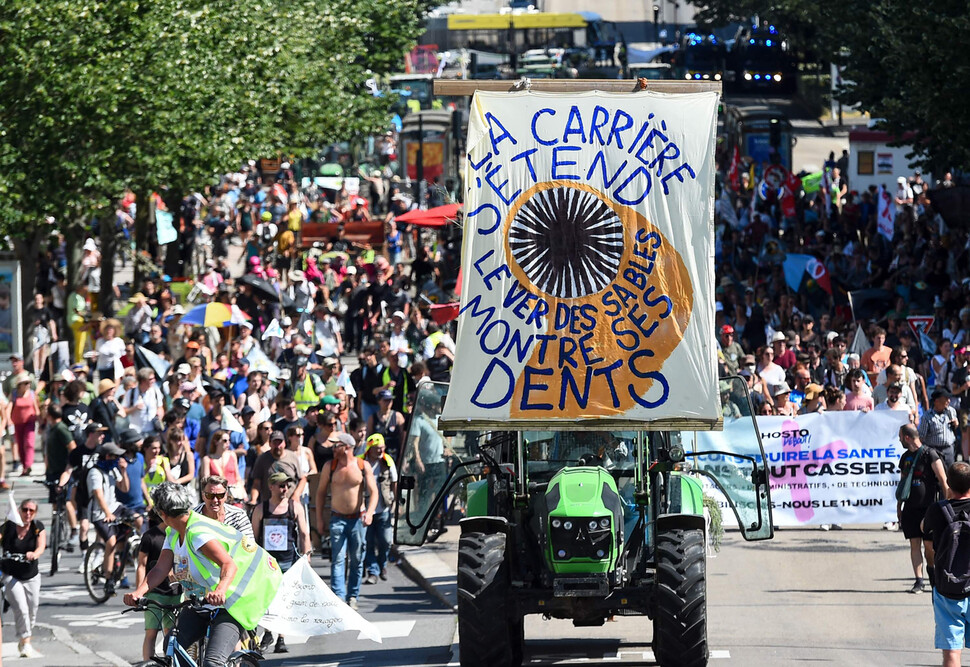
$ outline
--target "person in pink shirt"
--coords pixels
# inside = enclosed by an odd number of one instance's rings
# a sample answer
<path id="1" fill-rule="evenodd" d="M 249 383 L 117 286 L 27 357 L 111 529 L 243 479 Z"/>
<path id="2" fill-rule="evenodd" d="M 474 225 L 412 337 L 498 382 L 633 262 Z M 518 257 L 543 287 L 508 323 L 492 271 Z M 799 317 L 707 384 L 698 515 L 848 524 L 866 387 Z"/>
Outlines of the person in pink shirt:
<path id="1" fill-rule="evenodd" d="M 867 412 L 873 410 L 874 404 L 871 392 L 868 388 L 865 381 L 862 370 L 857 368 L 850 371 L 846 377 L 846 401 L 844 410 L 859 410 Z"/>

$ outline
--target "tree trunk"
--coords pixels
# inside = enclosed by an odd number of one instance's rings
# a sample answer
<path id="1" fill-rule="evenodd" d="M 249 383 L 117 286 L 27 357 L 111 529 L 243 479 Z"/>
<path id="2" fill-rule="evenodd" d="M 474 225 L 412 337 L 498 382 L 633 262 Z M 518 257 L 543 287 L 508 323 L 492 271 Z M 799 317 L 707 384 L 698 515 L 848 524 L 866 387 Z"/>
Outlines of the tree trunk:
<path id="1" fill-rule="evenodd" d="M 134 278 L 131 290 L 135 291 L 140 288 L 146 276 L 144 271 L 145 263 L 140 256 L 143 251 L 148 251 L 148 233 L 154 216 L 153 201 L 150 190 L 144 189 L 136 192 L 136 213 L 134 223 L 135 256 L 134 261 Z"/>
<path id="2" fill-rule="evenodd" d="M 108 318 L 114 317 L 115 312 L 114 286 L 115 280 L 114 272 L 115 262 L 115 256 L 118 250 L 118 240 L 119 232 L 115 216 L 111 212 L 105 211 L 101 219 L 100 229 L 101 251 L 101 290 L 99 296 L 99 305 L 101 313 Z"/>
<path id="3" fill-rule="evenodd" d="M 13 238 L 15 254 L 20 263 L 20 307 L 18 311 L 20 318 L 25 308 L 32 304 L 39 262 L 36 258 L 45 240 L 49 237 L 51 229 L 47 224 L 37 228 L 32 238 L 28 241 L 15 236 Z M 24 322 L 22 334 L 24 338 L 21 342 L 21 352 L 28 351 L 28 339 L 30 334 Z M 11 304 L 12 309 L 17 304 Z"/>
<path id="4" fill-rule="evenodd" d="M 65 251 L 67 263 L 67 272 L 68 292 L 73 291 L 77 284 L 79 277 L 85 226 L 83 219 L 79 218 L 68 221 L 63 230 L 65 241 Z"/>

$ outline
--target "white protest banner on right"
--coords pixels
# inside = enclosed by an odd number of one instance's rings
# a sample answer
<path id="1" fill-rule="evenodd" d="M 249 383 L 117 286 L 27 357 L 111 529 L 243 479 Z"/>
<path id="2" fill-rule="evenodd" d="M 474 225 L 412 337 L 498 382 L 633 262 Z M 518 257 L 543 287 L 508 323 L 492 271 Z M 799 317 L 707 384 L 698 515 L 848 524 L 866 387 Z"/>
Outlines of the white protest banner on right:
<path id="1" fill-rule="evenodd" d="M 896 520 L 895 490 L 899 479 L 898 464 L 903 448 L 898 439 L 899 427 L 908 422 L 908 413 L 903 411 L 877 410 L 872 412 L 850 411 L 815 413 L 793 417 L 773 416 L 756 418 L 770 474 L 773 521 L 775 526 L 790 527 L 824 524 L 879 524 Z M 729 455 L 709 454 L 696 457 L 705 468 L 721 476 L 737 464 Z M 702 478 L 705 494 L 714 497 L 721 507 L 725 526 L 737 526 L 735 518 L 722 494 L 706 476 Z M 696 451 L 723 450 L 717 440 L 731 432 L 726 424 L 724 432 L 697 432 Z"/>

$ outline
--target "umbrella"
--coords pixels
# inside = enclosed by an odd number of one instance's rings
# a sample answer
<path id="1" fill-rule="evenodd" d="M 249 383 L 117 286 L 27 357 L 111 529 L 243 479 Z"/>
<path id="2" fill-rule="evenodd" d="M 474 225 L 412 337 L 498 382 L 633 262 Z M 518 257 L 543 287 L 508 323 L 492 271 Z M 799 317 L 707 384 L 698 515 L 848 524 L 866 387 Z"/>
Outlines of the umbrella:
<path id="1" fill-rule="evenodd" d="M 217 302 L 211 302 L 197 306 L 188 311 L 181 319 L 180 323 L 202 326 L 222 327 L 240 323 L 251 318 L 237 308 L 234 312 L 228 305 Z"/>
<path id="2" fill-rule="evenodd" d="M 457 219 L 458 213 L 461 208 L 462 204 L 450 204 L 425 210 L 416 209 L 396 217 L 395 220 L 399 222 L 412 224 L 417 226 L 432 227 L 443 227 Z"/>
<path id="3" fill-rule="evenodd" d="M 237 284 L 247 285 L 255 292 L 261 296 L 273 302 L 279 303 L 285 310 L 292 309 L 295 305 L 294 300 L 281 290 L 277 290 L 275 286 L 267 280 L 251 274 L 247 274 L 236 280 Z"/>
<path id="4" fill-rule="evenodd" d="M 170 368 L 171 364 L 155 353 L 141 346 L 135 346 L 135 362 L 136 370 L 147 367 L 152 369 L 159 381 L 163 380 L 167 375 Z"/>

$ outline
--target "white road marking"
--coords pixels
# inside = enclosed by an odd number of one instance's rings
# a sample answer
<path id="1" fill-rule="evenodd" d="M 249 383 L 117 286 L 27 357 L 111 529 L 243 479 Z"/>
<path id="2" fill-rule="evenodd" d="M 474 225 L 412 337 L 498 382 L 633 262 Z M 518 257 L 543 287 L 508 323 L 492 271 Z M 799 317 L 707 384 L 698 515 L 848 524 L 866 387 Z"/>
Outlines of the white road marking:
<path id="1" fill-rule="evenodd" d="M 121 611 L 108 611 L 97 614 L 56 614 L 51 618 L 62 621 L 66 621 L 69 627 L 99 627 L 119 629 L 126 629 L 144 624 L 144 615 L 140 613 L 129 613 L 123 615 Z"/>
<path id="2" fill-rule="evenodd" d="M 396 638 L 401 637 L 406 637 L 410 635 L 416 623 L 414 620 L 402 620 L 400 621 L 385 621 L 372 623 L 378 630 L 382 639 Z"/>

